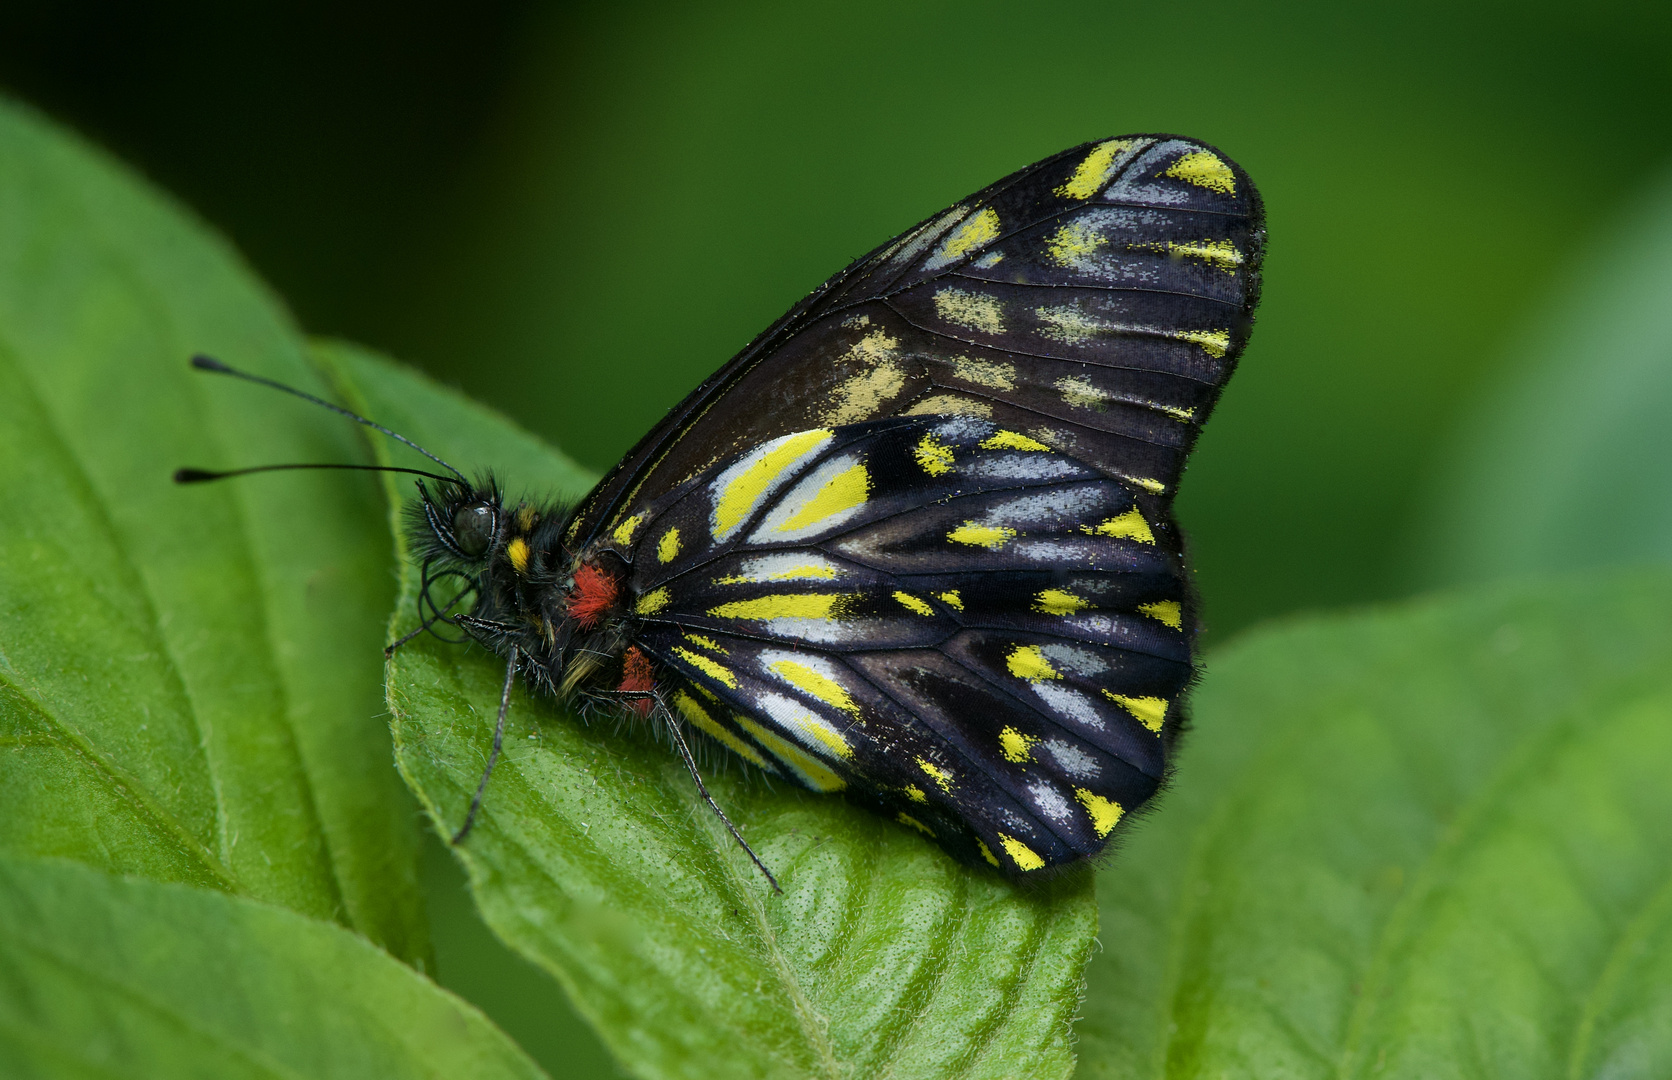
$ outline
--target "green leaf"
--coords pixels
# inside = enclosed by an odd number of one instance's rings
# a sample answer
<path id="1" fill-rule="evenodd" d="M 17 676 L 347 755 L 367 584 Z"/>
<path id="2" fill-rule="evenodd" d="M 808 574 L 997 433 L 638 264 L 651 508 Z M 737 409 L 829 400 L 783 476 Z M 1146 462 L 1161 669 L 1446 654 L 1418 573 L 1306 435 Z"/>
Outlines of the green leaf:
<path id="1" fill-rule="evenodd" d="M 477 1007 L 549 1073 L 564 1080 L 620 1080 L 622 1073 L 593 1030 L 575 1011 L 565 990 L 551 976 L 514 952 L 489 930 L 475 906 L 464 871 L 446 842 L 430 832 L 424 846 L 425 893 L 436 957 L 435 981 Z"/>
<path id="2" fill-rule="evenodd" d="M 637 727 L 599 718 L 590 726 L 522 693 L 513 693 L 506 743 L 475 830 L 459 850 L 486 921 L 510 945 L 555 975 L 623 1063 L 647 1077 L 1015 1076 L 1064 1077 L 1073 1068 L 1068 1034 L 1096 924 L 1089 874 L 1077 874 L 1029 891 L 959 866 L 921 837 L 836 799 L 774 789 L 716 761 L 709 770 L 711 789 L 784 884 L 777 897 L 700 801 L 678 758 Z M 421 637 L 397 654 L 388 678 L 401 769 L 445 836 L 458 827 L 486 760 L 505 667 L 496 658 Z M 578 496 L 591 479 L 502 420 L 374 359 L 339 346 L 330 353 L 376 415 L 463 467 L 493 464 L 515 492 L 521 484 Z M 410 566 L 396 629 L 415 626 Z"/>
<path id="3" fill-rule="evenodd" d="M 1210 657 L 1175 790 L 1098 879 L 1104 951 L 1091 963 L 1080 1043 L 1083 1077 L 1537 1077 L 1666 1075 L 1672 1057 L 1672 784 L 1672 577 L 1640 574 L 1478 591 L 1354 616 L 1310 619 L 1258 632 Z"/>
<path id="4" fill-rule="evenodd" d="M 184 488 L 169 482 L 174 467 L 358 460 L 364 452 L 349 424 L 289 398 L 187 369 L 197 351 L 306 387 L 324 389 L 286 315 L 220 240 L 122 168 L 19 107 L 0 104 L 0 602 L 0 851 L 74 858 L 100 869 L 222 888 L 354 927 L 401 957 L 420 962 L 428 955 L 411 802 L 393 773 L 377 674 L 383 626 L 394 593 L 379 488 L 368 476 L 290 473 Z"/>
<path id="5" fill-rule="evenodd" d="M 1625 563 L 1672 562 L 1672 443 L 1667 433 L 1672 409 L 1672 227 L 1672 173 L 1666 173 L 1630 204 L 1577 267 L 1563 290 L 1526 329 L 1512 350 L 1514 365 L 1468 422 L 1425 533 L 1421 576 L 1429 582 L 1452 582 Z"/>
<path id="6" fill-rule="evenodd" d="M 354 934 L 274 906 L 180 885 L 110 877 L 66 861 L 0 858 L 0 1074 L 13 1077 L 302 1078 L 537 1078 L 545 1075 L 481 1014 Z"/>

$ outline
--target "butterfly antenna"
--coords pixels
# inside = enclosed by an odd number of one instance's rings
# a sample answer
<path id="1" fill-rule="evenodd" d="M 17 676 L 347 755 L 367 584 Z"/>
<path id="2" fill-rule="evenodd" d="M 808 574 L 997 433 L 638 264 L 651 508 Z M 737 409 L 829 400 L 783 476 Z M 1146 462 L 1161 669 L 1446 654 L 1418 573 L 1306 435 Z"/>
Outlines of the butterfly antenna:
<path id="1" fill-rule="evenodd" d="M 236 369 L 208 356 L 200 354 L 192 358 L 191 365 L 198 370 L 228 375 L 289 394 L 336 413 L 381 433 L 413 449 L 452 473 L 452 477 L 442 477 L 427 473 L 417 473 L 447 482 L 460 482 L 468 487 L 469 481 L 457 468 L 408 438 L 348 409 L 283 383 Z M 286 468 L 350 467 L 354 466 L 267 466 L 254 469 L 238 470 L 237 473 Z M 177 472 L 177 482 L 192 482 L 236 474 L 192 475 L 183 480 Z M 417 472 L 386 467 L 361 467 L 370 471 L 394 471 Z M 188 474 L 202 474 L 204 470 L 180 470 Z"/>
<path id="2" fill-rule="evenodd" d="M 207 470 L 190 467 L 177 469 L 173 475 L 174 482 L 182 484 L 206 482 L 255 473 L 290 470 L 325 469 L 335 469 L 359 471 L 378 471 L 419 475 L 448 483 L 458 483 L 455 478 L 425 471 L 401 467 L 337 463 L 286 463 L 225 470 Z"/>

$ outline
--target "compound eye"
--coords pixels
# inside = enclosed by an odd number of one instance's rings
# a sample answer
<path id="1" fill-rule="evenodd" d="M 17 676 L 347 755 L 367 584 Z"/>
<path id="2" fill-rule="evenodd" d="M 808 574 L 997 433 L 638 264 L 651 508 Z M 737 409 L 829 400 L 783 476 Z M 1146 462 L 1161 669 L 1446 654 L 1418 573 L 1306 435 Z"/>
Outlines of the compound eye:
<path id="1" fill-rule="evenodd" d="M 469 557 L 478 557 L 484 554 L 492 543 L 495 523 L 492 509 L 488 505 L 477 504 L 462 507 L 455 513 L 452 524 L 453 538 L 459 549 Z"/>

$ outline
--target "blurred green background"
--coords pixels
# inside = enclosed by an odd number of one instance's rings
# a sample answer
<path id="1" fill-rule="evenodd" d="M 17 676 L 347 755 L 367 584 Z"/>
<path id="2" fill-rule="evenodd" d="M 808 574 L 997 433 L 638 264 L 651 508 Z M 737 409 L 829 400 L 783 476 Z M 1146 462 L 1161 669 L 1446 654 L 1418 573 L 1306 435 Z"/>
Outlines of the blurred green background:
<path id="1" fill-rule="evenodd" d="M 544 4 L 127 2 L 12 0 L 0 9 L 0 84 L 134 163 L 229 235 L 311 331 L 351 337 L 413 362 L 507 412 L 595 468 L 605 468 L 665 410 L 781 312 L 855 255 L 999 176 L 1068 145 L 1115 132 L 1175 131 L 1214 142 L 1250 170 L 1267 199 L 1271 240 L 1264 301 L 1253 343 L 1197 453 L 1180 501 L 1214 638 L 1287 611 L 1394 597 L 1428 584 L 1618 558 L 1672 557 L 1672 446 L 1667 426 L 1672 288 L 1672 5 L 1661 3 L 1100 3 Z M 598 1075 L 607 1066 L 543 977 L 502 952 L 474 922 L 451 862 L 439 848 L 429 859 L 442 979 L 485 1006 L 560 1076 Z M 1665 462 L 1610 485 L 1588 461 Z M 1635 535 L 1660 538 L 1611 546 L 1609 524 L 1646 505 Z M 1514 544 L 1553 522 L 1567 523 L 1554 541 Z"/>

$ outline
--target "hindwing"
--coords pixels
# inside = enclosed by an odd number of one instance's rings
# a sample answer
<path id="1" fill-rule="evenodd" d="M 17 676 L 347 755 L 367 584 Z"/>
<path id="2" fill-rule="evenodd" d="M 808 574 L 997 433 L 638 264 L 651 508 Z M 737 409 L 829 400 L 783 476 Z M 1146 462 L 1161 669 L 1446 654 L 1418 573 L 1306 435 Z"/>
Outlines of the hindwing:
<path id="1" fill-rule="evenodd" d="M 627 587 L 639 622 L 633 641 L 678 678 L 668 698 L 680 716 L 754 763 L 819 791 L 846 789 L 970 859 L 984 859 L 1010 872 L 1034 870 L 1096 853 L 1122 815 L 1145 801 L 1158 787 L 1191 668 L 1189 600 L 1172 526 L 1144 510 L 1145 493 L 1027 435 L 981 418 L 925 415 L 787 433 L 713 466 L 660 498 L 639 503 L 613 538 L 629 563 Z"/>

